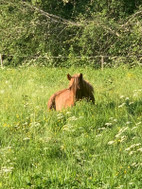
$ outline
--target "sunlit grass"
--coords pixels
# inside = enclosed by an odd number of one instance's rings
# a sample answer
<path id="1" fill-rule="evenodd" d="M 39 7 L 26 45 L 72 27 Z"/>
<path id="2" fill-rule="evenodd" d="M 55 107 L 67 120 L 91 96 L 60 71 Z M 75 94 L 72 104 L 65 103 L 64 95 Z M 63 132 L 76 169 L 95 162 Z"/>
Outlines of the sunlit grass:
<path id="1" fill-rule="evenodd" d="M 141 181 L 142 163 L 141 157 L 142 153 L 142 141 L 141 137 L 142 129 L 142 70 L 138 68 L 129 69 L 125 68 L 109 69 L 102 71 L 89 68 L 72 68 L 68 69 L 54 68 L 54 69 L 34 67 L 29 68 L 11 69 L 0 70 L 0 78 L 1 82 L 0 89 L 0 156 L 0 188 L 54 188 L 90 188 L 95 189 L 124 188 L 142 188 L 142 183 Z M 95 105 L 88 103 L 84 100 L 77 103 L 75 107 L 66 109 L 61 112 L 47 111 L 47 102 L 50 96 L 55 92 L 68 86 L 68 82 L 66 78 L 67 73 L 72 74 L 82 72 L 85 78 L 94 86 L 96 103 Z"/>

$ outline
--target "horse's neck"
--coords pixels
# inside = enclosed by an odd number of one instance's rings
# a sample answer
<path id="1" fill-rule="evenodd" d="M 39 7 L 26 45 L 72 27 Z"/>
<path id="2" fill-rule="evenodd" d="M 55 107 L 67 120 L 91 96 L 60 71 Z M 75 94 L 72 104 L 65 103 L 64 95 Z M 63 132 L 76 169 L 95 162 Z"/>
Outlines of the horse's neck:
<path id="1" fill-rule="evenodd" d="M 72 88 L 71 86 L 71 90 L 72 96 L 74 100 L 74 101 L 80 99 L 82 95 L 82 91 L 77 89 L 77 88 L 73 86 Z"/>

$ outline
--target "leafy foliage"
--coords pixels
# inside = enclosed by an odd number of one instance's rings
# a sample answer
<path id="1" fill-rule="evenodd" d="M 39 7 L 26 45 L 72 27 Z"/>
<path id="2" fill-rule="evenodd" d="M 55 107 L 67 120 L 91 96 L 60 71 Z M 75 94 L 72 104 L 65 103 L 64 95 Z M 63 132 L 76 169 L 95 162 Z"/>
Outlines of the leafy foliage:
<path id="1" fill-rule="evenodd" d="M 141 46 L 142 40 L 142 35 L 141 31 L 142 25 L 142 18 L 141 20 L 142 13 L 141 2 L 140 0 L 128 2 L 128 0 L 122 1 L 112 0 L 107 2 L 103 0 L 92 1 L 78 0 L 79 1 L 69 0 L 52 1 L 34 0 L 25 1 L 11 0 L 6 0 L 8 1 L 1 0 L 0 28 L 0 52 L 3 56 L 5 65 L 9 64 L 14 66 L 22 64 L 44 64 L 48 66 L 92 65 L 96 64 L 98 60 L 97 56 L 110 56 L 106 60 L 107 63 L 112 62 L 111 57 L 117 56 L 122 57 L 123 62 L 127 62 L 128 56 L 130 60 L 129 63 L 134 61 L 139 63 L 142 58 L 138 57 L 142 54 Z"/>

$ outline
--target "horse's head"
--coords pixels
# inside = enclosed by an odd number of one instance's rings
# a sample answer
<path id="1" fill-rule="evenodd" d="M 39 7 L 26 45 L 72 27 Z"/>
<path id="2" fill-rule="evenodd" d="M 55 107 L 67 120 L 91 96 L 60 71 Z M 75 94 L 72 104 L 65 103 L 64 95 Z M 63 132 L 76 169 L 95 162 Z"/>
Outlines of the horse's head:
<path id="1" fill-rule="evenodd" d="M 83 79 L 83 75 L 81 72 L 80 74 L 76 74 L 73 76 L 72 76 L 69 74 L 67 74 L 67 77 L 70 82 L 69 85 L 69 87 L 73 87 L 72 86 L 76 88 L 77 89 L 81 89 Z"/>

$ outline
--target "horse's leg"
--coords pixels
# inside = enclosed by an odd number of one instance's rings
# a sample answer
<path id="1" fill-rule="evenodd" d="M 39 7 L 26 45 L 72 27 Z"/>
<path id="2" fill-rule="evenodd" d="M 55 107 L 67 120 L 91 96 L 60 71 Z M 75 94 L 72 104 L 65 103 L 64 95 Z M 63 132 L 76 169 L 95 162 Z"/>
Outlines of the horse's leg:
<path id="1" fill-rule="evenodd" d="M 94 105 L 95 103 L 95 99 L 93 94 L 91 94 L 90 99 L 91 100 Z"/>
<path id="2" fill-rule="evenodd" d="M 55 94 L 51 96 L 48 102 L 48 110 L 55 109 L 56 111 L 55 99 L 56 95 Z"/>

